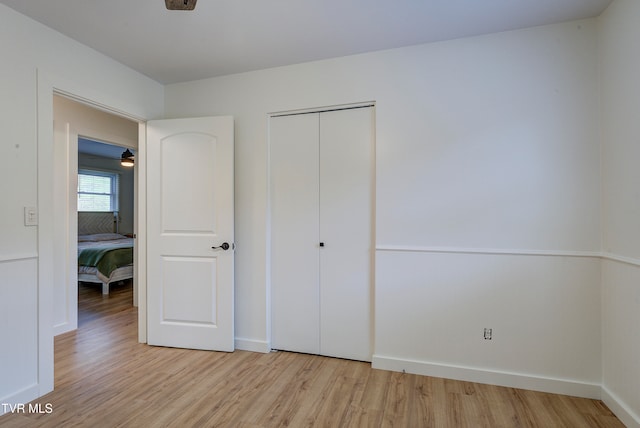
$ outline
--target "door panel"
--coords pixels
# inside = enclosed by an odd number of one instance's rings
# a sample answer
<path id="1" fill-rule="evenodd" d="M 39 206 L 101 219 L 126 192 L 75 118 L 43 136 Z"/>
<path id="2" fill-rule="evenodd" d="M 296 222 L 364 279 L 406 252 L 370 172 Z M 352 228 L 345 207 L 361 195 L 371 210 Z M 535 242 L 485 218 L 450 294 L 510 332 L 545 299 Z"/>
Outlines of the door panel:
<path id="1" fill-rule="evenodd" d="M 373 189 L 372 182 L 373 160 L 373 108 L 369 107 L 321 113 L 320 121 L 320 240 L 325 244 L 320 250 L 320 301 L 321 353 L 325 355 L 367 361 L 371 360 L 371 333 L 372 235 Z"/>
<path id="2" fill-rule="evenodd" d="M 272 216 L 271 220 L 272 294 L 272 348 L 309 353 L 319 353 L 319 329 L 318 282 L 319 278 L 318 249 L 319 240 L 318 229 L 319 214 L 318 199 L 319 174 L 318 168 L 318 114 L 276 117 L 270 118 L 270 169 L 271 179 L 270 196 Z"/>
<path id="3" fill-rule="evenodd" d="M 216 282 L 216 259 L 187 257 L 162 257 L 162 270 L 164 274 L 162 280 L 161 292 L 162 302 L 162 318 L 164 322 L 183 323 L 196 323 L 216 325 L 216 296 L 209 284 Z M 202 279 L 202 281 L 183 281 L 191 275 Z M 197 301 L 192 301 L 191 296 L 201 296 Z"/>
<path id="4" fill-rule="evenodd" d="M 230 351 L 234 350 L 234 279 L 233 270 L 234 260 L 233 247 L 226 251 L 212 248 L 226 242 L 233 243 L 234 234 L 233 211 L 233 121 L 231 117 L 204 118 L 151 121 L 147 124 L 147 203 L 148 263 L 148 343 L 154 345 L 200 349 Z"/>
<path id="5" fill-rule="evenodd" d="M 176 135 L 167 136 L 161 142 L 160 154 L 161 158 L 161 169 L 160 174 L 163 193 L 161 202 L 162 206 L 162 230 L 164 234 L 180 233 L 197 234 L 214 236 L 216 232 L 215 176 L 217 171 L 210 166 L 216 164 L 216 149 L 218 142 L 216 137 L 211 135 L 198 133 L 181 133 Z M 179 210 L 175 207 L 189 207 L 189 209 Z"/>

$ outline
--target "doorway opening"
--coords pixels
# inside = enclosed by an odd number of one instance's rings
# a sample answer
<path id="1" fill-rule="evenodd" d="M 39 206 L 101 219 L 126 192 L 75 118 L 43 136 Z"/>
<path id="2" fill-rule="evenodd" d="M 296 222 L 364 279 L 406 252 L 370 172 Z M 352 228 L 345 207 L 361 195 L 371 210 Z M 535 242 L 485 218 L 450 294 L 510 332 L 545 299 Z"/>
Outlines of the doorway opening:
<path id="1" fill-rule="evenodd" d="M 121 165 L 122 152 L 134 150 L 128 147 L 99 141 L 80 136 L 78 140 L 78 198 L 77 202 L 78 232 L 78 328 L 82 328 L 84 324 L 100 317 L 136 304 L 133 300 L 134 271 L 133 266 L 134 226 L 134 168 Z M 94 256 L 99 252 L 104 258 L 104 263 L 96 262 Z"/>
<path id="2" fill-rule="evenodd" d="M 123 151 L 138 152 L 138 122 L 105 112 L 65 97 L 53 94 L 54 132 L 54 194 L 65 196 L 54 201 L 55 244 L 54 255 L 54 336 L 81 327 L 82 321 L 93 318 L 92 310 L 105 307 L 117 288 L 129 287 L 130 304 L 137 305 L 137 285 L 134 259 L 135 250 L 137 193 L 135 168 L 121 166 L 120 162 Z M 78 311 L 79 299 L 91 297 L 93 292 L 102 304 L 85 304 L 82 312 Z"/>

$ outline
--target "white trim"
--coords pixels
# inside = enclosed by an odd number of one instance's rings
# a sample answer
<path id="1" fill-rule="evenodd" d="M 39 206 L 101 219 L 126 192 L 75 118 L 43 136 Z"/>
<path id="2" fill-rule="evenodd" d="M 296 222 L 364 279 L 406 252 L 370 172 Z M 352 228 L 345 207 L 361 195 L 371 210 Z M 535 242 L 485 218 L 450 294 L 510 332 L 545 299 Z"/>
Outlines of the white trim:
<path id="1" fill-rule="evenodd" d="M 636 428 L 640 428 L 640 415 L 635 414 L 628 406 L 607 388 L 603 384 L 601 394 L 601 399 L 620 420 L 624 425 L 630 428 L 634 427 Z"/>
<path id="2" fill-rule="evenodd" d="M 20 261 L 37 259 L 38 257 L 37 253 L 27 253 L 25 254 L 0 255 L 0 263 L 5 263 L 16 262 Z"/>
<path id="3" fill-rule="evenodd" d="M 515 373 L 485 369 L 403 359 L 378 355 L 374 355 L 372 361 L 372 368 L 443 378 L 479 383 L 551 393 L 594 399 L 601 399 L 601 385 L 597 383 L 590 383 L 566 379 L 542 377 L 519 373 Z"/>
<path id="4" fill-rule="evenodd" d="M 601 252 L 593 251 L 577 251 L 555 250 L 514 249 L 480 248 L 433 247 L 419 246 L 391 245 L 376 245 L 376 251 L 413 252 L 438 253 L 471 254 L 504 255 L 519 255 L 542 256 L 582 257 L 599 258 L 603 256 Z"/>
<path id="5" fill-rule="evenodd" d="M 351 109 L 355 108 L 370 107 L 375 107 L 376 103 L 375 101 L 363 101 L 365 102 L 360 102 L 327 106 L 309 108 L 297 109 L 273 112 L 267 113 L 268 118 L 281 116 L 301 114 L 314 113 L 319 113 L 329 111 Z"/>
<path id="6" fill-rule="evenodd" d="M 235 349 L 239 350 L 262 353 L 267 353 L 271 352 L 270 344 L 266 341 L 262 341 L 250 339 L 235 337 Z"/>
<path id="7" fill-rule="evenodd" d="M 0 403 L 23 404 L 33 401 L 34 397 L 38 396 L 39 384 L 33 384 L 11 395 L 4 397 L 0 398 Z M 10 413 L 4 411 L 4 406 L 0 406 L 0 416 L 6 413 Z"/>
<path id="8" fill-rule="evenodd" d="M 618 255 L 612 253 L 595 251 L 578 251 L 556 250 L 513 249 L 479 248 L 436 247 L 422 246 L 390 245 L 383 245 L 376 245 L 376 251 L 395 252 L 411 252 L 434 253 L 457 254 L 474 254 L 497 255 L 515 255 L 538 256 L 573 257 L 600 258 L 606 260 L 614 261 L 640 267 L 640 259 Z"/>
<path id="9" fill-rule="evenodd" d="M 57 95 L 88 106 L 106 113 L 113 114 L 135 122 L 145 122 L 146 118 L 132 114 L 120 109 L 96 101 L 97 98 L 89 98 L 80 96 L 70 91 L 62 89 L 57 86 L 55 86 L 52 91 Z"/>
<path id="10" fill-rule="evenodd" d="M 141 343 L 147 343 L 147 276 L 146 254 L 147 244 L 146 221 L 147 216 L 146 205 L 146 123 L 139 123 L 138 128 L 138 147 L 136 163 L 134 174 L 134 232 L 135 236 L 134 255 L 134 305 L 138 307 L 138 341 Z"/>
<path id="11" fill-rule="evenodd" d="M 54 224 L 53 219 L 53 190 L 52 177 L 54 177 L 53 134 L 53 90 L 54 86 L 51 76 L 37 68 L 36 72 L 37 120 L 37 200 L 39 215 L 38 235 L 37 240 L 38 256 L 38 354 L 37 391 L 33 391 L 32 400 L 48 393 L 54 389 L 53 305 L 53 274 L 54 270 L 53 261 Z"/>
<path id="12" fill-rule="evenodd" d="M 640 259 L 637 259 L 618 255 L 610 253 L 606 252 L 602 253 L 602 258 L 606 260 L 614 261 L 640 267 Z"/>
<path id="13" fill-rule="evenodd" d="M 68 320 L 67 321 L 57 324 L 53 326 L 53 333 L 54 337 L 77 329 L 77 325 L 74 324 Z"/>

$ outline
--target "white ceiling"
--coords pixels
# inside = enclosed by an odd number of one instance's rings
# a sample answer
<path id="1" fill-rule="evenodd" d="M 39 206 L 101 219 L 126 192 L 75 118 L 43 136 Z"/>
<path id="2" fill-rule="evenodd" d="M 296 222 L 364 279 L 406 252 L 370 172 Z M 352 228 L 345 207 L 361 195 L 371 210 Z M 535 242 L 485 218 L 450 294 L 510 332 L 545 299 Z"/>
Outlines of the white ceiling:
<path id="1" fill-rule="evenodd" d="M 167 11 L 162 0 L 0 0 L 4 4 L 164 84 L 186 81 L 385 49 L 528 27 L 597 16 L 610 4 L 612 0 L 199 0 L 194 11 Z"/>

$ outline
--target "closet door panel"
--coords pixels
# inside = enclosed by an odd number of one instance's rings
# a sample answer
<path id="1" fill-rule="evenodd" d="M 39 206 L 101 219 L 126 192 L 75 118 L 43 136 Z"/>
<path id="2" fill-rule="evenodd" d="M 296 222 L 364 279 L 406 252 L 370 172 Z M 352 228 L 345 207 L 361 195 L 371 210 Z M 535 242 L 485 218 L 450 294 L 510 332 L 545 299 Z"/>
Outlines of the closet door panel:
<path id="1" fill-rule="evenodd" d="M 320 332 L 321 354 L 365 361 L 371 361 L 371 294 L 372 272 L 373 152 L 373 108 L 369 107 L 321 113 L 320 118 L 320 241 L 325 243 L 320 249 Z"/>
<path id="2" fill-rule="evenodd" d="M 319 203 L 318 199 L 319 177 L 318 153 L 319 147 L 318 114 L 305 114 L 270 118 L 270 167 L 271 235 L 272 347 L 276 349 L 319 354 L 319 309 L 318 305 L 319 271 L 318 247 L 319 241 Z"/>

